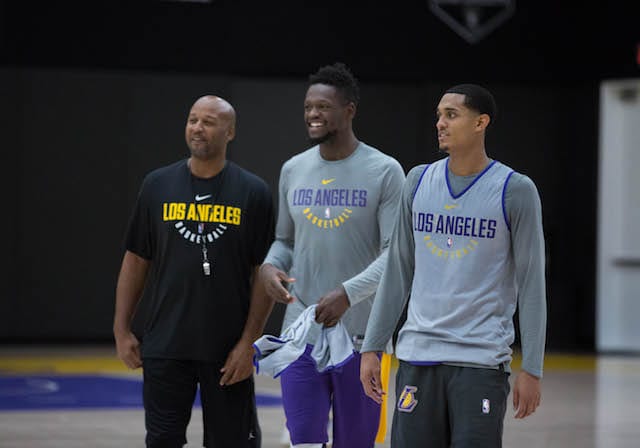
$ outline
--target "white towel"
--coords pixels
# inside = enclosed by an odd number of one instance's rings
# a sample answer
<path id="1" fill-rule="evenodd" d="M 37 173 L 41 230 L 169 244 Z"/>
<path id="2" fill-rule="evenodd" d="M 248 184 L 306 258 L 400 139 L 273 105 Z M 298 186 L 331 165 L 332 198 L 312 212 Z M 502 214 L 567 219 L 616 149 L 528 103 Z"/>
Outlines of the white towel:
<path id="1" fill-rule="evenodd" d="M 256 353 L 253 360 L 258 374 L 268 375 L 276 378 L 292 363 L 298 359 L 305 351 L 307 345 L 313 346 L 311 356 L 314 360 L 320 373 L 338 367 L 348 361 L 354 354 L 353 344 L 346 329 L 341 322 L 332 327 L 325 327 L 315 321 L 315 313 L 316 305 L 312 305 L 304 310 L 296 320 L 277 337 L 270 335 L 264 335 L 253 343 Z"/>

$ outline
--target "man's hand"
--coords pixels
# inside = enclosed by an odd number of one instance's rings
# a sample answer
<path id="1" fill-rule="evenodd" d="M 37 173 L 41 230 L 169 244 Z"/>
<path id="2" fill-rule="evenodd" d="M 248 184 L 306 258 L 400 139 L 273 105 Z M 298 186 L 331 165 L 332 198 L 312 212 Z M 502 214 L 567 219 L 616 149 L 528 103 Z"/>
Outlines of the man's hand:
<path id="1" fill-rule="evenodd" d="M 515 380 L 513 394 L 513 405 L 515 412 L 515 418 L 520 419 L 524 418 L 534 413 L 541 401 L 541 387 L 539 378 L 523 370 L 518 373 L 518 374 Z"/>
<path id="2" fill-rule="evenodd" d="M 361 354 L 360 378 L 365 394 L 379 404 L 382 403 L 384 392 L 381 382 L 381 362 L 376 352 L 366 352 Z"/>
<path id="3" fill-rule="evenodd" d="M 126 366 L 131 369 L 136 369 L 142 366 L 139 341 L 131 331 L 127 331 L 119 333 L 114 333 L 118 358 L 123 361 Z"/>
<path id="4" fill-rule="evenodd" d="M 260 281 L 263 283 L 267 296 L 277 302 L 287 304 L 291 303 L 296 299 L 292 296 L 284 285 L 286 284 L 295 282 L 295 278 L 288 277 L 286 273 L 272 265 L 267 263 L 262 265 L 259 270 Z"/>
<path id="5" fill-rule="evenodd" d="M 342 284 L 341 286 L 321 297 L 316 307 L 315 318 L 316 322 L 324 324 L 325 327 L 331 327 L 336 325 L 342 316 L 350 306 L 350 302 Z"/>
<path id="6" fill-rule="evenodd" d="M 240 340 L 231 351 L 227 357 L 224 366 L 219 370 L 222 374 L 219 385 L 224 386 L 228 386 L 244 380 L 250 377 L 253 372 L 253 356 L 255 352 L 252 343 L 246 341 Z"/>

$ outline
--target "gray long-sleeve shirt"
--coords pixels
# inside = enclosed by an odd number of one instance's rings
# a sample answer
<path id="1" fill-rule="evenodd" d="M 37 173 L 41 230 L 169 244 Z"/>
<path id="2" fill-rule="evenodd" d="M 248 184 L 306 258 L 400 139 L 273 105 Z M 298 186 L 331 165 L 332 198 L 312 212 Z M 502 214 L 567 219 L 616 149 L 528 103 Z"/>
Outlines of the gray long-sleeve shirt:
<path id="1" fill-rule="evenodd" d="M 542 377 L 546 322 L 546 301 L 544 267 L 545 260 L 540 199 L 534 183 L 525 175 L 514 173 L 509 179 L 505 192 L 505 208 L 511 231 L 511 248 L 514 260 L 521 341 L 523 359 L 522 368 L 535 376 Z M 414 276 L 415 260 L 415 245 L 412 221 L 412 211 L 413 196 L 426 165 L 420 165 L 410 171 L 404 186 L 395 229 L 391 242 L 383 276 L 378 289 L 361 351 L 382 351 L 393 334 L 409 296 Z M 456 176 L 449 170 L 448 174 L 451 190 L 455 194 L 460 193 L 475 180 L 476 176 Z M 421 340 L 414 340 L 413 344 L 419 345 Z M 429 276 L 428 272 L 419 275 Z"/>
<path id="2" fill-rule="evenodd" d="M 401 165 L 393 158 L 361 142 L 350 156 L 341 160 L 329 161 L 322 158 L 317 145 L 289 159 L 281 169 L 279 184 L 279 208 L 275 239 L 265 260 L 297 279 L 290 287 L 290 293 L 299 300 L 287 306 L 282 328 L 287 328 L 307 307 L 318 302 L 321 297 L 342 284 L 346 291 L 351 305 L 342 319 L 358 350 L 362 341 L 373 299 L 386 260 L 386 250 L 392 230 L 405 176 Z"/>

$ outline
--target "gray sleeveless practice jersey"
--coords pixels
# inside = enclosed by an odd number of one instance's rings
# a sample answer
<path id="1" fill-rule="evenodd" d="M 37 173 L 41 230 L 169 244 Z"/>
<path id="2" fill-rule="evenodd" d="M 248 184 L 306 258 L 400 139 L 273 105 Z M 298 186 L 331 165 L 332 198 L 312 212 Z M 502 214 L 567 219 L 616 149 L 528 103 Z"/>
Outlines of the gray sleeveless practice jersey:
<path id="1" fill-rule="evenodd" d="M 421 165 L 411 170 L 408 174 L 385 269 L 375 301 L 362 351 L 381 351 L 395 328 L 408 299 L 407 318 L 400 331 L 396 347 L 397 358 L 414 363 L 442 362 L 452 364 L 494 366 L 501 363 L 509 367 L 514 331 L 512 320 L 517 305 L 519 309 L 523 369 L 536 376 L 542 376 L 546 323 L 546 302 L 544 272 L 544 244 L 540 200 L 534 184 L 529 178 L 512 170 L 499 162 L 492 161 L 482 173 L 466 176 L 455 176 L 448 168 L 448 158 L 429 165 Z"/>
<path id="2" fill-rule="evenodd" d="M 321 297 L 342 284 L 346 291 L 351 305 L 343 317 L 342 322 L 352 337 L 356 349 L 360 348 L 375 292 L 386 260 L 386 251 L 394 222 L 405 176 L 401 165 L 393 158 L 361 142 L 350 156 L 341 160 L 329 161 L 322 158 L 317 145 L 289 159 L 281 169 L 279 184 L 279 208 L 275 240 L 265 260 L 296 278 L 289 291 L 299 300 L 287 306 L 283 325 L 284 329 L 295 320 L 307 306 L 317 303 Z"/>

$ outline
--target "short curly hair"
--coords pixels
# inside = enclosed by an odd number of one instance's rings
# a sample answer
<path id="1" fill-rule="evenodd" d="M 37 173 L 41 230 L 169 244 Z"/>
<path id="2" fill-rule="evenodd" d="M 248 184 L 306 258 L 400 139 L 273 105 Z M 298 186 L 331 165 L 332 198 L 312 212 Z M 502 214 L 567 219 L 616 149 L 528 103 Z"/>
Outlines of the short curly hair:
<path id="1" fill-rule="evenodd" d="M 357 80 L 345 64 L 337 61 L 336 63 L 319 68 L 317 72 L 309 76 L 309 85 L 318 84 L 324 84 L 332 86 L 339 92 L 347 102 L 351 102 L 357 105 L 360 99 L 359 85 Z"/>

